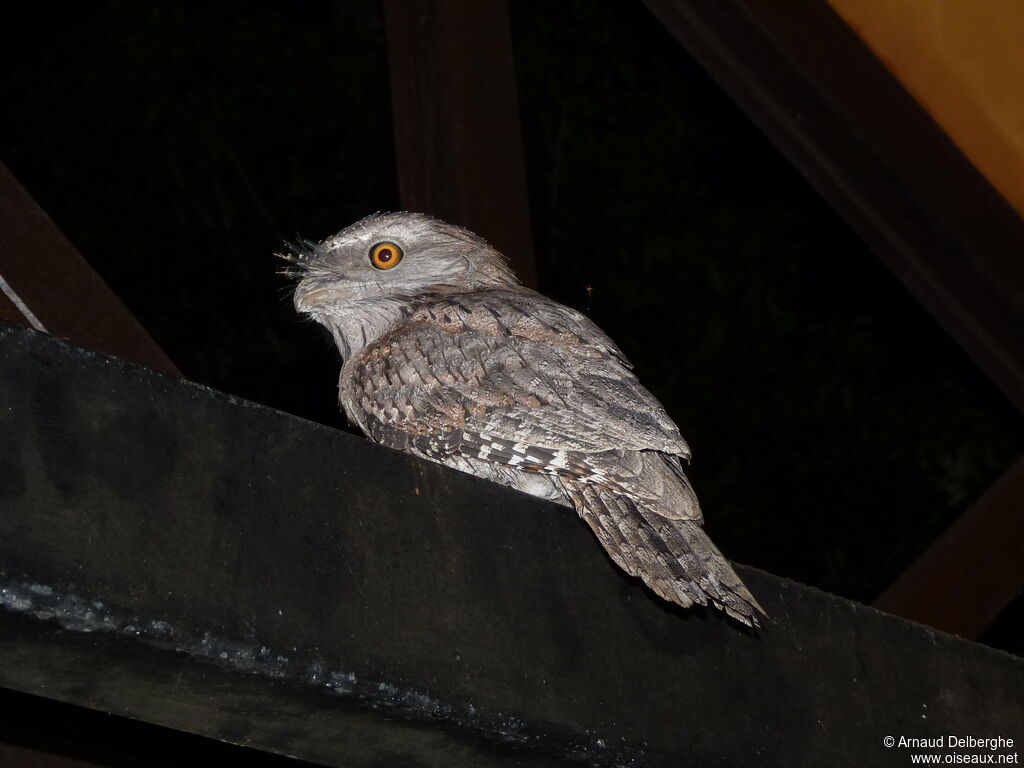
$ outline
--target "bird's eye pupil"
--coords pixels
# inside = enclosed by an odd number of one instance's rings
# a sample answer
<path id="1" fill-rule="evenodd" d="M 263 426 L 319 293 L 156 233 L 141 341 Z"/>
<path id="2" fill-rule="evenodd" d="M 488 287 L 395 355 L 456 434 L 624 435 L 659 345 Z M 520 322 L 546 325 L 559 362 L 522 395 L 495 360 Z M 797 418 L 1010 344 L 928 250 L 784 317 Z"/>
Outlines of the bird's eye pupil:
<path id="1" fill-rule="evenodd" d="M 394 243 L 390 242 L 383 242 L 375 245 L 370 251 L 371 262 L 375 268 L 383 270 L 393 268 L 402 260 L 403 254 L 401 247 Z"/>

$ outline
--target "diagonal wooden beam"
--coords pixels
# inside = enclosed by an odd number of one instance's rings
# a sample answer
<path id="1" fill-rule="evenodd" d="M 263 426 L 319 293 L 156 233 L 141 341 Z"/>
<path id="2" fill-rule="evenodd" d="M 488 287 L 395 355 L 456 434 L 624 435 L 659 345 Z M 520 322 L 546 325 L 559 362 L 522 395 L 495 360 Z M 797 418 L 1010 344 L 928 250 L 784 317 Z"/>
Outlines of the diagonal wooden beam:
<path id="1" fill-rule="evenodd" d="M 0 164 L 0 318 L 69 339 L 82 346 L 108 353 L 162 372 L 180 376 L 178 369 L 144 328 L 4 165 Z"/>
<path id="2" fill-rule="evenodd" d="M 518 103 L 507 8 L 504 0 L 384 0 L 393 108 L 394 135 L 400 194 L 403 207 L 436 215 L 477 231 L 508 257 L 518 276 L 528 285 L 535 285 L 535 272 Z"/>
<path id="3" fill-rule="evenodd" d="M 1024 580 L 1024 538 L 1021 534 L 1021 519 L 1024 515 L 1024 457 L 1022 457 L 891 585 L 882 594 L 874 603 L 875 608 L 952 633 L 971 638 L 978 637 L 1021 591 Z"/>
<path id="4" fill-rule="evenodd" d="M 841 215 L 1014 404 L 1024 410 L 1024 222 L 828 4 L 819 0 L 780 0 L 770 3 L 747 0 L 645 0 L 648 7 Z"/>

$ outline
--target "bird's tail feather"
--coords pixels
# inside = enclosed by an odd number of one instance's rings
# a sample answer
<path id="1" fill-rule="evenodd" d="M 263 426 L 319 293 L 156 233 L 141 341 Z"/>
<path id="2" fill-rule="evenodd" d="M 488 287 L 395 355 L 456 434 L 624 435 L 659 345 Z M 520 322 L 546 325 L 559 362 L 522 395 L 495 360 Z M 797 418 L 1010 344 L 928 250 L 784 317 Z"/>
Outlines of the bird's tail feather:
<path id="1" fill-rule="evenodd" d="M 744 624 L 756 627 L 765 613 L 697 521 L 666 518 L 623 496 L 594 485 L 574 483 L 568 491 L 582 517 L 590 526 L 612 559 L 629 574 L 640 577 L 656 594 L 683 607 L 711 604 Z"/>

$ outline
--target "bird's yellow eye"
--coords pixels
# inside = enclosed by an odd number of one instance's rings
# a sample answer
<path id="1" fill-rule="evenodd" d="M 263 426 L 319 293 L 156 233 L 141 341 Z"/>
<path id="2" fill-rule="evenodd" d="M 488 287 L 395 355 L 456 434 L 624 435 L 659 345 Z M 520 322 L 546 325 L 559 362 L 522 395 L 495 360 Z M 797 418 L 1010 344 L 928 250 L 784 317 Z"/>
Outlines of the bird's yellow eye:
<path id="1" fill-rule="evenodd" d="M 403 251 L 397 244 L 385 241 L 377 244 L 372 247 L 370 251 L 370 259 L 373 266 L 378 269 L 383 270 L 387 270 L 396 266 L 403 259 Z"/>

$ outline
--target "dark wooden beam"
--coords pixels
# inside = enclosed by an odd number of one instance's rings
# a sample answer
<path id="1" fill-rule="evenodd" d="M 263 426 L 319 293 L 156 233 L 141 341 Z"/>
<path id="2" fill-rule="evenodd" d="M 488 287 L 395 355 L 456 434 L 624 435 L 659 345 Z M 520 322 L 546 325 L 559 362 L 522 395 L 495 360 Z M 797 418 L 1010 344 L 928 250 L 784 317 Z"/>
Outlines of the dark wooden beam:
<path id="1" fill-rule="evenodd" d="M 1024 538 L 1021 534 L 1021 518 L 1024 513 L 1024 457 L 1022 457 L 949 529 L 916 560 L 875 602 L 875 608 L 952 633 L 971 638 L 978 637 L 1021 591 L 1024 580 Z"/>
<path id="2" fill-rule="evenodd" d="M 303 420 L 87 351 L 32 331 L 0 325 L 0 446 L 0 537 L 0 686 L 331 765 L 360 766 L 638 765 L 905 766 L 908 750 L 885 748 L 884 736 L 982 735 L 1024 739 L 1024 661 L 740 565 L 741 575 L 772 618 L 754 635 L 714 611 L 674 609 L 615 566 L 573 511 Z"/>
<path id="3" fill-rule="evenodd" d="M 507 8 L 504 0 L 383 0 L 391 78 L 395 147 L 402 207 L 435 215 L 474 230 L 503 252 L 520 278 L 530 286 L 536 282 L 520 122 Z"/>
<path id="4" fill-rule="evenodd" d="M 86 761 L 54 754 L 38 749 L 17 745 L 0 744 L 0 768 L 97 768 L 101 764 L 91 761 Z"/>
<path id="5" fill-rule="evenodd" d="M 92 268 L 5 166 L 0 163 L 0 318 L 69 339 L 82 346 L 112 354 L 166 373 L 180 376 L 178 369 L 133 315 Z"/>

